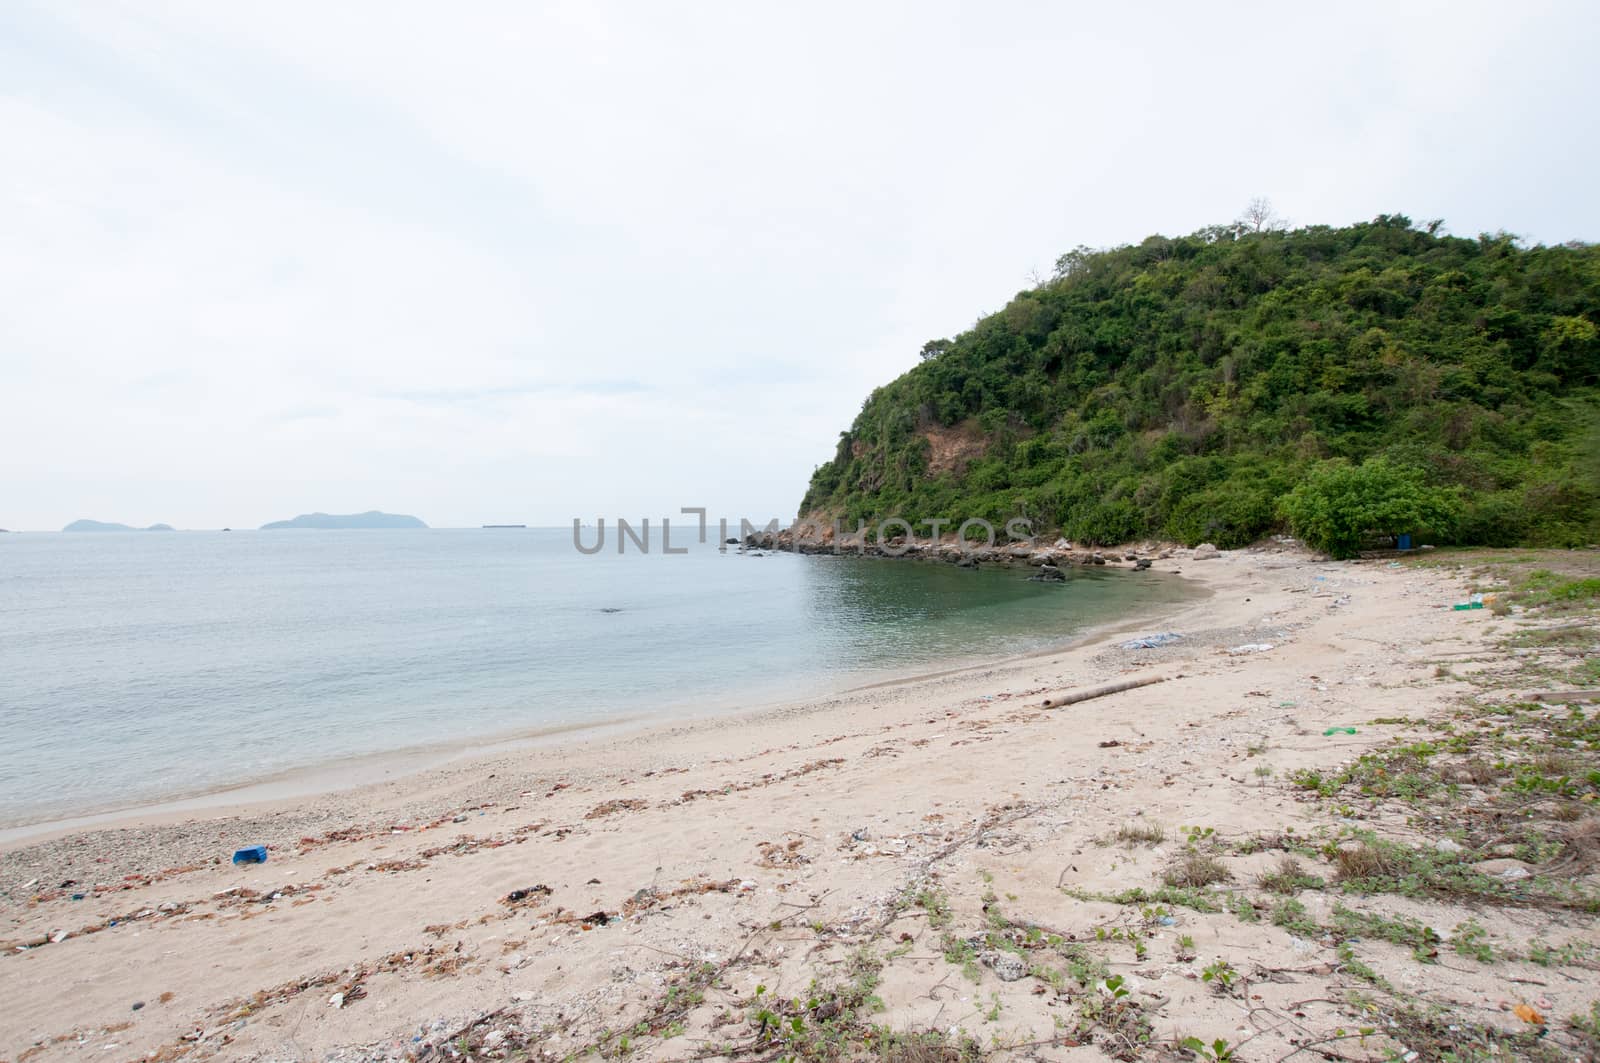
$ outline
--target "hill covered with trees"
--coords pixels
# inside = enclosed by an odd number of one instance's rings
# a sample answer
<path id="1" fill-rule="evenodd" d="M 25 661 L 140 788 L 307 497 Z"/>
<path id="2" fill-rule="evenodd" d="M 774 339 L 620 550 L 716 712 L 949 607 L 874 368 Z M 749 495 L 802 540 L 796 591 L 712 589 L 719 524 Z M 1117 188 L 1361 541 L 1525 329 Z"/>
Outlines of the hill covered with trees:
<path id="1" fill-rule="evenodd" d="M 1506 234 L 1458 239 L 1394 214 L 1353 226 L 1277 230 L 1261 213 L 1231 225 L 1107 250 L 1080 248 L 1060 257 L 1055 276 L 953 339 L 928 342 L 921 364 L 871 394 L 830 460 L 816 469 L 800 510 L 807 517 L 859 521 L 987 518 L 998 527 L 1013 516 L 1092 544 L 1156 536 L 1236 547 L 1277 529 L 1342 521 L 1360 531 L 1412 531 L 1441 543 L 1578 545 L 1600 539 L 1600 246 L 1523 246 Z M 1376 521 L 1418 522 L 1413 527 L 1362 527 L 1357 497 Z"/>

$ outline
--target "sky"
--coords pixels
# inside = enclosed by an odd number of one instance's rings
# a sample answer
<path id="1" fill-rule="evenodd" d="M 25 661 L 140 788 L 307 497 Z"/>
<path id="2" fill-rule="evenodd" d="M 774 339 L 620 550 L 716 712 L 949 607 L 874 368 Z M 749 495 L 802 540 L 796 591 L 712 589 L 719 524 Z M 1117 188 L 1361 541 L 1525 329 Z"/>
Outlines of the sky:
<path id="1" fill-rule="evenodd" d="M 1111 246 L 1229 221 L 1259 195 L 1293 224 L 1345 224 L 1396 211 L 1464 235 L 1506 230 L 1534 243 L 1600 239 L 1598 14 L 1586 3 L 1179 4 L 943 3 L 704 3 L 100 2 L 8 0 L 0 19 L 0 528 L 53 529 L 80 517 L 187 528 L 248 527 L 305 512 L 401 511 L 440 526 L 674 516 L 686 505 L 759 522 L 793 515 L 809 478 L 873 389 L 914 365 L 925 340 L 957 334 L 1031 284 L 1072 246 Z"/>

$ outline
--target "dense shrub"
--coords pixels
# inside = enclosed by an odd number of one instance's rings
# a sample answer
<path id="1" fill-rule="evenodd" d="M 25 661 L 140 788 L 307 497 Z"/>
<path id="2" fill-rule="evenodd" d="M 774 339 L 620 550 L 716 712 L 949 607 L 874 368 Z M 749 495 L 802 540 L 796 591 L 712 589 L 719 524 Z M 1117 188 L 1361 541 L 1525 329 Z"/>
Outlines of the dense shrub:
<path id="1" fill-rule="evenodd" d="M 1185 496 L 1177 503 L 1167 521 L 1166 530 L 1169 536 L 1191 546 L 1207 540 L 1226 550 L 1246 545 L 1262 537 L 1274 524 L 1277 516 L 1275 499 L 1263 488 L 1232 482 L 1221 487 L 1202 490 Z"/>
<path id="2" fill-rule="evenodd" d="M 1367 536 L 1424 533 L 1433 538 L 1452 532 L 1460 508 L 1454 490 L 1427 486 L 1420 470 L 1395 465 L 1383 458 L 1374 458 L 1356 467 L 1341 459 L 1321 463 L 1283 499 L 1280 507 L 1292 530 L 1312 547 L 1338 558 L 1355 557 Z"/>

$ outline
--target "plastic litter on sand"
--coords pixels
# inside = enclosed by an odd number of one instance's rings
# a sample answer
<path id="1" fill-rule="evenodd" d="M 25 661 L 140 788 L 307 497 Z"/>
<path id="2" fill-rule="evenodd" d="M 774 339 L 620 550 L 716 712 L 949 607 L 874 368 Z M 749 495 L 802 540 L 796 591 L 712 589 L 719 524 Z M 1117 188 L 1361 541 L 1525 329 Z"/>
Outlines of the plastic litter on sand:
<path id="1" fill-rule="evenodd" d="M 1138 638 L 1122 643 L 1120 648 L 1129 650 L 1155 648 L 1177 642 L 1182 640 L 1183 635 L 1173 632 L 1165 632 Z"/>

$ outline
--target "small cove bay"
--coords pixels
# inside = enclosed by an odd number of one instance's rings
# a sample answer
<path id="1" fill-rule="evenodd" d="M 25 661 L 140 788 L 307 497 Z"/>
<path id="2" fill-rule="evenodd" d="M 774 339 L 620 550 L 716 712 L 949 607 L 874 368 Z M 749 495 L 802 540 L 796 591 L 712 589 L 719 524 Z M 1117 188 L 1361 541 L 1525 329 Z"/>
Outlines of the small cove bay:
<path id="1" fill-rule="evenodd" d="M 946 564 L 842 556 L 752 555 L 703 544 L 682 555 L 576 551 L 570 529 L 434 530 L 50 534 L 0 536 L 0 827 L 121 808 L 240 786 L 279 774 L 380 754 L 485 743 L 518 735 L 631 720 L 651 722 L 812 697 L 883 678 L 1031 651 L 1062 643 L 1085 630 L 1190 598 L 1194 591 L 1172 574 L 1078 571 L 1063 585 L 1029 582 L 1025 568 L 958 569 Z"/>

